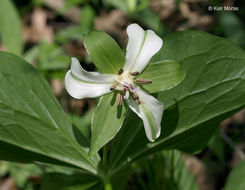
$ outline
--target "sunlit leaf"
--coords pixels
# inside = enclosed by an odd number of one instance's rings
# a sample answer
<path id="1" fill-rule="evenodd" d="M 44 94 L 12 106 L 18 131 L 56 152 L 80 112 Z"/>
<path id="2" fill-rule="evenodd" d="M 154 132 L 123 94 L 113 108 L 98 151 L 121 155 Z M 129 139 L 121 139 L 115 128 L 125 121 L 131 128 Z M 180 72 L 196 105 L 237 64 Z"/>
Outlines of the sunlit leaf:
<path id="1" fill-rule="evenodd" d="M 119 70 L 119 69 L 124 67 L 123 66 L 125 61 L 125 57 L 122 51 L 114 39 L 108 35 L 103 32 L 97 31 L 93 31 L 88 34 L 88 35 L 84 37 L 84 44 L 87 51 L 89 55 L 93 61 L 99 71 L 99 72 L 104 73 L 116 74 Z"/>
<path id="2" fill-rule="evenodd" d="M 102 97 L 101 97 L 92 119 L 92 138 L 91 140 L 90 153 L 88 154 L 92 155 L 95 153 L 108 142 L 117 134 L 121 127 L 123 123 L 127 109 L 125 103 L 123 103 L 119 108 L 116 104 L 116 97 L 114 93 L 111 93 Z"/>
<path id="3" fill-rule="evenodd" d="M 4 154 L 0 156 L 1 159 L 9 159 L 14 158 L 13 154 L 17 155 L 24 160 L 37 160 L 43 162 L 52 162 L 57 161 L 57 164 L 64 163 L 87 170 L 93 173 L 97 173 L 99 158 L 96 156 L 89 160 L 87 156 L 88 150 L 88 141 L 83 136 L 71 123 L 67 116 L 65 115 L 57 101 L 53 95 L 48 84 L 37 70 L 23 60 L 11 54 L 0 52 L 0 84 L 1 88 L 0 95 L 0 139 L 1 153 L 7 152 L 7 158 Z"/>
<path id="4" fill-rule="evenodd" d="M 22 51 L 23 46 L 22 41 L 21 22 L 19 16 L 15 7 L 11 0 L 1 0 L 0 3 L 0 39 L 7 50 L 8 51 L 19 55 L 23 52 Z"/>
<path id="5" fill-rule="evenodd" d="M 111 152 L 110 165 L 112 170 L 117 170 L 123 167 L 122 165 L 126 164 L 142 157 L 164 149 L 179 149 L 191 152 L 198 151 L 204 147 L 220 122 L 242 108 L 245 104 L 245 55 L 244 51 L 228 40 L 211 35 L 203 32 L 192 31 L 174 33 L 164 38 L 164 44 L 160 53 L 155 56 L 151 61 L 154 62 L 161 60 L 177 60 L 183 63 L 183 69 L 187 72 L 186 77 L 183 82 L 173 89 L 159 93 L 158 99 L 165 104 L 165 111 L 163 115 L 162 130 L 159 140 L 154 143 L 149 143 L 144 136 L 143 126 L 134 114 L 130 115 L 130 121 L 125 123 L 117 137 Z"/>

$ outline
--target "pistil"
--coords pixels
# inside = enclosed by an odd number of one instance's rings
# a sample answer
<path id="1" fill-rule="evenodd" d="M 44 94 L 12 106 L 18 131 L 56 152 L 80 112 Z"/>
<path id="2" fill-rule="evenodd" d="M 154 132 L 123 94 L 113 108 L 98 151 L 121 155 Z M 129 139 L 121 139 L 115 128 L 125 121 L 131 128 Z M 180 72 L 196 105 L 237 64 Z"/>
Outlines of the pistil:
<path id="1" fill-rule="evenodd" d="M 137 104 L 141 104 L 141 100 L 140 100 L 138 95 L 137 94 L 137 90 L 140 88 L 134 86 L 134 82 L 138 84 L 151 84 L 152 82 L 151 80 L 143 79 L 140 78 L 135 80 L 134 79 L 138 74 L 139 76 L 139 72 L 131 72 L 125 71 L 121 68 L 122 69 L 119 69 L 118 73 L 115 77 L 115 81 L 111 87 L 110 86 L 110 90 L 118 90 L 119 92 L 117 93 L 116 102 L 116 103 L 118 107 L 121 106 L 123 99 L 128 99 L 130 94 Z M 124 92 L 124 96 L 122 95 L 120 91 L 122 91 Z"/>

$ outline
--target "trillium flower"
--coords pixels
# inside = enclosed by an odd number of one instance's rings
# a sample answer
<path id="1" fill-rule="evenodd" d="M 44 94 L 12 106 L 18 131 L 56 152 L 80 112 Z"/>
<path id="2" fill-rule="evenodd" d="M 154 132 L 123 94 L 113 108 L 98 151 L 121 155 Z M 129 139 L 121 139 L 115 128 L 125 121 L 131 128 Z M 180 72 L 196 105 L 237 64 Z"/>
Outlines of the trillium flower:
<path id="1" fill-rule="evenodd" d="M 127 27 L 128 40 L 125 63 L 123 67 L 116 70 L 113 68 L 115 73 L 108 73 L 106 69 L 104 73 L 94 72 L 88 72 L 83 69 L 76 58 L 72 58 L 71 69 L 66 73 L 65 82 L 66 88 L 69 94 L 76 99 L 91 98 L 102 96 L 109 93 L 116 93 L 116 103 L 119 108 L 124 100 L 127 103 L 130 109 L 138 115 L 143 121 L 144 126 L 147 138 L 152 142 L 159 137 L 161 130 L 161 123 L 164 107 L 163 103 L 159 101 L 148 93 L 144 88 L 145 86 L 149 85 L 151 92 L 157 92 L 162 90 L 168 88 L 164 83 L 169 84 L 173 86 L 183 79 L 183 74 L 179 77 L 175 77 L 169 81 L 162 81 L 162 76 L 166 78 L 176 74 L 180 69 L 178 63 L 178 68 L 170 69 L 173 67 L 165 67 L 160 69 L 165 69 L 165 74 L 163 74 L 157 70 L 159 68 L 159 64 L 152 65 L 150 73 L 160 73 L 155 76 L 144 74 L 147 69 L 146 68 L 154 54 L 155 55 L 161 48 L 163 43 L 161 38 L 158 36 L 151 30 L 144 31 L 138 24 L 132 24 Z M 90 55 L 95 63 L 101 61 L 99 56 L 95 57 Z M 95 54 L 97 52 L 92 52 L 89 43 L 85 44 L 85 48 L 91 50 L 87 52 Z M 93 46 L 98 46 L 96 39 L 89 41 L 95 45 Z M 177 66 L 169 62 L 162 65 L 172 65 Z M 107 54 L 111 52 L 100 51 L 104 54 Z M 108 64 L 105 59 L 103 64 Z M 109 57 L 113 59 L 114 54 Z M 102 48 L 97 48 L 98 52 Z M 149 76 L 149 78 L 145 78 L 144 76 Z"/>

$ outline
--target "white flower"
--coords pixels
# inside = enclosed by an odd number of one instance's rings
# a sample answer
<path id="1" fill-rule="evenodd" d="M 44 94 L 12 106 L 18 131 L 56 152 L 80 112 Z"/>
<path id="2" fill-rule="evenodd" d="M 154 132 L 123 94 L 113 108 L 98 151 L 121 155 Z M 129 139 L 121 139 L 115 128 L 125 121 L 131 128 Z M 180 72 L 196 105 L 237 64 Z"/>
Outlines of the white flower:
<path id="1" fill-rule="evenodd" d="M 124 98 L 133 112 L 135 112 L 143 121 L 147 137 L 152 142 L 159 137 L 161 129 L 161 121 L 164 107 L 162 103 L 145 91 L 140 88 L 137 84 L 148 84 L 152 82 L 146 79 L 135 79 L 135 77 L 143 71 L 149 63 L 151 57 L 157 53 L 162 48 L 162 40 L 151 30 L 144 31 L 138 24 L 130 24 L 127 29 L 127 33 L 129 38 L 126 55 L 126 60 L 124 68 L 120 69 L 117 74 L 101 74 L 97 72 L 88 72 L 83 69 L 76 58 L 72 58 L 71 70 L 68 71 L 65 78 L 66 89 L 71 96 L 78 99 L 87 98 L 94 98 L 114 91 L 118 92 L 117 97 L 117 105 L 120 106 Z"/>

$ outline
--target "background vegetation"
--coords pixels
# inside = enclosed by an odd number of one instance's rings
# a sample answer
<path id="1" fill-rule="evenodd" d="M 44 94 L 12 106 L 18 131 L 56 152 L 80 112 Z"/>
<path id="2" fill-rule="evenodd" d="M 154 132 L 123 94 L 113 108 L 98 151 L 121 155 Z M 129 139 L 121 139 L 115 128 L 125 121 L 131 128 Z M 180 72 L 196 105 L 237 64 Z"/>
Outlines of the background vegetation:
<path id="1" fill-rule="evenodd" d="M 163 37 L 173 32 L 181 30 L 201 30 L 222 37 L 228 38 L 242 48 L 245 49 L 245 2 L 241 0 L 120 0 L 37 0 L 30 1 L 25 0 L 0 0 L 0 50 L 11 52 L 20 56 L 33 65 L 42 73 L 49 82 L 55 95 L 65 111 L 70 114 L 71 119 L 88 138 L 90 134 L 90 118 L 97 100 L 88 99 L 76 100 L 70 97 L 64 89 L 64 77 L 70 65 L 70 57 L 74 56 L 78 58 L 85 69 L 93 71 L 95 68 L 87 54 L 82 41 L 83 35 L 87 34 L 91 29 L 95 29 L 104 31 L 115 38 L 122 48 L 126 47 L 127 42 L 126 27 L 131 23 L 136 22 L 145 28 L 150 28 Z M 198 189 L 202 190 L 231 189 L 236 184 L 238 189 L 245 189 L 245 185 L 242 181 L 245 176 L 245 163 L 244 159 L 245 141 L 245 111 L 243 110 L 221 123 L 205 148 L 194 155 L 182 154 L 178 151 L 164 151 L 140 160 L 132 164 L 129 170 L 125 171 L 125 176 L 119 176 L 115 181 L 121 189 L 141 189 L 145 190 L 168 189 L 179 189 L 183 190 Z M 79 179 L 67 177 L 74 174 L 74 170 L 67 168 L 37 164 L 21 164 L 12 162 L 0 161 L 0 190 L 13 190 L 17 189 L 30 190 L 40 189 L 44 190 L 55 189 L 65 189 L 67 184 L 76 184 Z M 209 10 L 209 6 L 221 6 L 238 7 L 239 11 L 221 11 Z M 95 182 L 91 181 L 87 186 L 93 186 Z M 57 172 L 63 172 L 62 176 Z M 192 45 L 187 42 L 186 46 Z"/>

